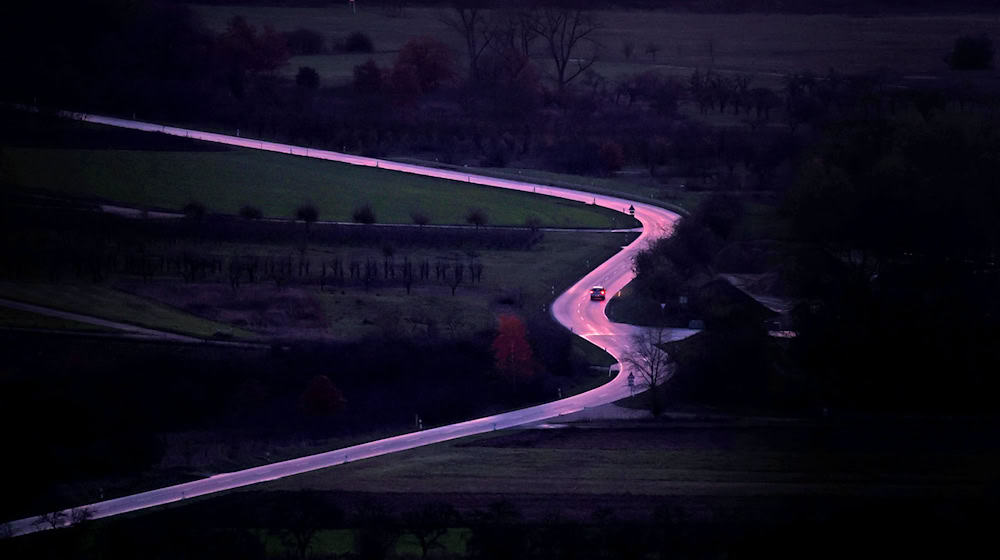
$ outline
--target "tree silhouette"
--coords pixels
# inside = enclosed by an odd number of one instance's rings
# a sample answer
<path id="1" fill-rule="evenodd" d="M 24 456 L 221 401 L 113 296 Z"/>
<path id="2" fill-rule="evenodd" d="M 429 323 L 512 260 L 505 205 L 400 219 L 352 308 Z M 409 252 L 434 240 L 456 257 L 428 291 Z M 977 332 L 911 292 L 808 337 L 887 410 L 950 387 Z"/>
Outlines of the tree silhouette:
<path id="1" fill-rule="evenodd" d="M 532 22 L 532 28 L 543 40 L 549 55 L 556 69 L 556 79 L 559 92 L 563 91 L 566 85 L 593 65 L 596 60 L 596 51 L 588 54 L 579 53 L 579 47 L 585 42 L 592 42 L 591 36 L 599 27 L 592 15 L 582 10 L 554 5 L 540 8 Z M 571 61 L 576 67 L 570 68 Z"/>
<path id="2" fill-rule="evenodd" d="M 427 225 L 430 221 L 428 216 L 425 212 L 417 210 L 410 214 L 412 220 L 415 225 L 422 226 Z"/>
<path id="3" fill-rule="evenodd" d="M 661 408 L 657 387 L 668 379 L 670 372 L 669 368 L 670 358 L 660 347 L 667 341 L 663 327 L 654 329 L 645 329 L 639 334 L 632 336 L 632 351 L 625 356 L 624 360 L 628 370 L 636 375 L 638 388 L 647 388 L 649 410 L 655 415 L 659 415 Z"/>
<path id="4" fill-rule="evenodd" d="M 318 89 L 320 82 L 320 78 L 318 73 L 314 68 L 306 66 L 301 66 L 298 71 L 296 77 L 296 85 L 306 89 Z"/>
<path id="5" fill-rule="evenodd" d="M 992 42 L 987 35 L 978 36 L 963 36 L 955 40 L 952 52 L 945 58 L 953 70 L 985 70 L 993 67 L 994 49 Z"/>
<path id="6" fill-rule="evenodd" d="M 460 518 L 458 512 L 449 504 L 441 502 L 433 502 L 424 505 L 418 509 L 403 516 L 406 530 L 416 538 L 420 545 L 422 553 L 421 558 L 427 559 L 430 550 L 436 548 L 445 548 L 440 539 L 447 533 L 449 528 L 456 526 Z"/>
<path id="7" fill-rule="evenodd" d="M 466 215 L 466 222 L 476 226 L 477 231 L 482 226 L 489 222 L 488 216 L 484 210 L 480 208 L 471 208 Z"/>
<path id="8" fill-rule="evenodd" d="M 367 203 L 362 206 L 355 209 L 352 214 L 353 222 L 365 224 L 372 224 L 376 222 L 376 217 L 371 205 Z"/>
<path id="9" fill-rule="evenodd" d="M 256 219 L 260 219 L 262 216 L 262 211 L 257 207 L 249 205 L 245 205 L 239 210 L 239 215 L 244 218 L 253 220 Z"/>

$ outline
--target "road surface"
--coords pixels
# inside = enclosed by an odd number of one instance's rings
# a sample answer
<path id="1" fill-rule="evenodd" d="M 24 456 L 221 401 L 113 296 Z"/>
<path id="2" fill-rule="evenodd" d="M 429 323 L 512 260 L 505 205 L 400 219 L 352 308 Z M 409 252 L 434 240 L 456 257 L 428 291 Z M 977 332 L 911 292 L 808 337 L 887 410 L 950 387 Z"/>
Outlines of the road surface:
<path id="1" fill-rule="evenodd" d="M 599 265 L 555 300 L 551 308 L 554 318 L 571 331 L 605 350 L 619 361 L 630 351 L 631 337 L 639 331 L 639 327 L 611 322 L 604 313 L 604 302 L 590 302 L 589 287 L 603 284 L 611 295 L 623 288 L 633 278 L 632 257 L 653 239 L 670 234 L 679 216 L 663 208 L 615 197 L 550 186 L 462 173 L 340 153 L 100 116 L 65 112 L 63 116 L 89 122 L 186 137 L 207 141 L 436 177 L 475 184 L 530 192 L 604 206 L 621 212 L 633 206 L 636 218 L 643 224 L 643 231 L 637 239 L 607 261 Z M 619 400 L 630 395 L 627 379 L 630 370 L 624 365 L 610 382 L 593 390 L 546 404 L 426 430 L 414 432 L 309 456 L 229 473 L 78 507 L 76 511 L 86 510 L 90 518 L 102 518 L 338 465 L 482 433 L 535 423 Z M 13 521 L 7 525 L 11 535 L 17 535 L 51 528 L 51 524 L 37 516 Z M 668 335 L 669 340 L 684 338 L 695 331 L 674 328 Z M 56 525 L 70 524 L 75 510 L 64 510 Z"/>

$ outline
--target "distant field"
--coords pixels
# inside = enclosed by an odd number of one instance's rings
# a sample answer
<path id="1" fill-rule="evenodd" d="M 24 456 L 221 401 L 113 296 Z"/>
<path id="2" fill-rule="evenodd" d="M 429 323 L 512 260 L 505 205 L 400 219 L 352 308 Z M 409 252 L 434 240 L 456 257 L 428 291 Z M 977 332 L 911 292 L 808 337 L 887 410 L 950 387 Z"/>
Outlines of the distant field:
<path id="1" fill-rule="evenodd" d="M 621 10 L 596 12 L 603 28 L 594 36 L 599 44 L 599 63 L 593 68 L 607 77 L 655 68 L 666 73 L 686 75 L 694 68 L 713 68 L 761 74 L 761 82 L 777 82 L 783 73 L 807 70 L 824 73 L 831 68 L 847 73 L 886 69 L 903 74 L 936 74 L 948 71 L 943 58 L 959 35 L 986 33 L 1000 44 L 1000 18 L 995 14 L 973 15 L 893 15 L 869 17 L 838 15 L 767 14 L 700 14 L 659 11 Z M 402 17 L 388 17 L 377 9 L 361 7 L 355 17 L 345 4 L 318 8 L 222 6 L 195 6 L 209 27 L 221 31 L 232 16 L 239 13 L 256 25 L 269 24 L 280 32 L 302 27 L 314 29 L 328 38 L 361 30 L 373 38 L 378 62 L 384 63 L 410 38 L 425 34 L 448 42 L 459 53 L 464 53 L 459 36 L 439 21 L 440 8 L 408 8 Z M 352 67 L 368 57 L 356 55 L 323 55 L 293 58 L 284 72 L 292 76 L 302 64 L 316 67 L 327 84 L 335 84 L 350 80 Z M 625 56 L 623 46 L 628 41 L 636 46 L 631 59 Z M 645 53 L 650 43 L 659 49 L 655 56 Z"/>

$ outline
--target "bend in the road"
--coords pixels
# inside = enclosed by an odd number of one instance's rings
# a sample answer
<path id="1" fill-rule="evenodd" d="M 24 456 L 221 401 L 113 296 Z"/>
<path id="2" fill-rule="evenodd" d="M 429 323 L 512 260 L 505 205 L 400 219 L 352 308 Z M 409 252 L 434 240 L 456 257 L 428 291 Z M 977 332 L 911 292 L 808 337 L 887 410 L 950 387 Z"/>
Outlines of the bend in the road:
<path id="1" fill-rule="evenodd" d="M 577 191 L 570 189 L 469 174 L 340 153 L 100 116 L 75 113 L 62 113 L 67 117 L 96 123 L 187 137 L 207 141 L 436 177 L 479 185 L 525 191 L 623 210 L 631 206 L 635 209 L 635 216 L 644 226 L 639 237 L 617 254 L 598 266 L 557 298 L 551 307 L 551 313 L 558 322 L 578 335 L 602 348 L 620 362 L 630 350 L 633 335 L 640 331 L 640 327 L 610 322 L 604 313 L 604 303 L 590 302 L 587 288 L 600 283 L 612 293 L 619 291 L 634 277 L 631 258 L 652 240 L 671 232 L 678 215 L 663 208 L 618 197 Z M 409 433 L 323 453 L 219 475 L 186 483 L 82 506 L 92 518 L 101 518 L 276 479 L 336 465 L 472 435 L 538 422 L 629 397 L 631 391 L 627 384 L 628 369 L 623 366 L 613 380 L 595 389 L 550 403 L 421 431 Z M 39 516 L 12 521 L 8 526 L 14 536 L 49 528 Z M 677 340 L 694 332 L 678 328 L 669 335 Z M 74 511 L 66 509 L 63 513 L 68 524 Z"/>

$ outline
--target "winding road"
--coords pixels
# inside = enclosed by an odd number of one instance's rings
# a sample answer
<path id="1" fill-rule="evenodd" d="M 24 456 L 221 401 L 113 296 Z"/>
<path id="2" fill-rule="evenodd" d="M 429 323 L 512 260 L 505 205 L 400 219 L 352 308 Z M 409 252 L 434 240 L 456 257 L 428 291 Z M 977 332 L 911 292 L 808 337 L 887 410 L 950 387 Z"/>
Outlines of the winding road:
<path id="1" fill-rule="evenodd" d="M 607 261 L 598 266 L 557 298 L 550 309 L 554 318 L 571 331 L 605 350 L 620 362 L 631 351 L 632 337 L 640 331 L 639 327 L 611 322 L 604 313 L 604 302 L 590 302 L 589 287 L 602 284 L 613 295 L 634 278 L 632 257 L 652 240 L 670 234 L 679 216 L 663 208 L 615 197 L 544 185 L 495 178 L 327 151 L 95 115 L 64 112 L 61 116 L 94 123 L 186 137 L 205 141 L 379 168 L 500 188 L 524 191 L 604 206 L 620 211 L 632 205 L 643 229 L 639 237 Z M 623 366 L 616 377 L 605 385 L 577 395 L 545 404 L 431 429 L 409 433 L 323 453 L 213 476 L 203 479 L 86 505 L 57 513 L 54 524 L 39 516 L 12 521 L 6 525 L 11 535 L 18 535 L 69 524 L 76 513 L 85 510 L 90 518 L 101 518 L 175 502 L 186 499 L 290 476 L 310 471 L 482 433 L 535 423 L 616 401 L 629 395 L 628 368 Z M 682 339 L 696 331 L 675 329 L 668 333 L 671 340 Z"/>

